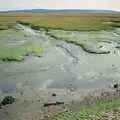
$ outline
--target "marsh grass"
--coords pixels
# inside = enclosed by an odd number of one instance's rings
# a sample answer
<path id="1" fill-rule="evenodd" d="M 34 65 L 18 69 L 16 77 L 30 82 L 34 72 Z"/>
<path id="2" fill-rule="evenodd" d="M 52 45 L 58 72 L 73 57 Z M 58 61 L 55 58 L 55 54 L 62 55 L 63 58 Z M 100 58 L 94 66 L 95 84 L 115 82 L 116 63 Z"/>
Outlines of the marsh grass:
<path id="1" fill-rule="evenodd" d="M 0 14 L 0 29 L 7 29 L 15 25 L 13 24 L 16 24 L 16 21 L 24 21 L 24 22 L 32 24 L 38 26 L 48 29 L 57 29 L 68 30 L 85 31 L 92 31 L 105 30 L 109 30 L 114 28 L 115 27 L 119 27 L 120 25 L 120 15 L 116 14 L 45 14 L 31 13 L 25 14 L 27 13 L 21 14 L 11 14 L 7 13 L 5 14 Z"/>
<path id="2" fill-rule="evenodd" d="M 44 49 L 41 44 L 36 42 L 37 43 L 29 43 L 19 46 L 20 47 L 16 46 L 11 48 L 8 46 L 9 47 L 3 46 L 1 46 L 0 49 L 0 60 L 7 61 L 20 61 L 24 60 L 24 57 L 29 55 L 32 54 L 38 56 L 42 55 L 41 54 L 44 50 Z"/>
<path id="3" fill-rule="evenodd" d="M 80 102 L 75 102 L 71 104 L 73 105 L 69 104 L 69 106 L 65 111 L 65 112 L 58 114 L 52 117 L 48 117 L 47 119 L 47 117 L 43 120 L 101 120 L 99 119 L 92 118 L 92 116 L 98 116 L 96 117 L 100 118 L 103 113 L 106 113 L 110 111 L 120 107 L 120 91 L 111 91 L 107 92 L 99 90 L 100 94 L 96 96 L 95 93 L 96 92 L 89 93 L 85 98 L 84 96 L 84 100 Z M 102 119 L 102 120 L 105 120 L 109 120 L 107 119 Z M 109 117 L 108 115 L 107 117 Z"/>
<path id="4" fill-rule="evenodd" d="M 98 115 L 98 117 L 100 113 L 101 114 L 103 112 L 116 108 L 120 107 L 120 99 L 117 98 L 117 99 L 102 101 L 98 104 L 86 106 L 81 108 L 81 105 L 79 109 L 79 106 L 75 106 L 77 107 L 77 110 L 74 110 L 68 111 L 53 117 L 47 118 L 44 120 L 92 120 L 94 119 L 90 119 L 92 115 Z"/>

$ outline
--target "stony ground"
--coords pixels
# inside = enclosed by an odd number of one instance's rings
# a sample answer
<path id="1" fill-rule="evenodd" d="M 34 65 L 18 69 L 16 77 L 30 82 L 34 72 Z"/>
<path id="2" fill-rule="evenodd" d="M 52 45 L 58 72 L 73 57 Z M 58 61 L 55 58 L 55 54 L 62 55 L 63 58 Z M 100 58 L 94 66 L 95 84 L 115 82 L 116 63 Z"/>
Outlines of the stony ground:
<path id="1" fill-rule="evenodd" d="M 88 116 L 91 117 L 87 119 L 90 120 L 120 120 L 120 108 L 116 108 L 114 109 L 110 109 L 112 110 L 102 112 L 96 115 Z"/>

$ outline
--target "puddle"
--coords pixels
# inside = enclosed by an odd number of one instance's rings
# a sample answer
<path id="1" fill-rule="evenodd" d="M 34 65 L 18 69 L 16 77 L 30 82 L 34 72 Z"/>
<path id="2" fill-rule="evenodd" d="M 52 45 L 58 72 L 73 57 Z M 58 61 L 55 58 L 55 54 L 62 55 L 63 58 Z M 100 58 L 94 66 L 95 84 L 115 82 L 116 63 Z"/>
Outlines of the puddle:
<path id="1" fill-rule="evenodd" d="M 4 81 L 6 82 L 0 82 L 0 91 L 3 93 L 10 93 L 16 90 L 16 84 L 14 83 L 8 82 Z"/>

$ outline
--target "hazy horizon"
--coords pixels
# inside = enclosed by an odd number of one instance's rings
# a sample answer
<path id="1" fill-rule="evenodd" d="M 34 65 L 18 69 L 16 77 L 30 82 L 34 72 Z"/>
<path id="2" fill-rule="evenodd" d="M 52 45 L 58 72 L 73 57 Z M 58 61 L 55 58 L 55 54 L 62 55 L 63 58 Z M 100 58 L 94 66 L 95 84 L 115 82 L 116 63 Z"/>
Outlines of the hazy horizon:
<path id="1" fill-rule="evenodd" d="M 24 0 L 0 0 L 0 11 L 18 10 L 29 9 L 81 9 L 85 10 L 83 9 L 99 10 L 109 10 L 120 11 L 120 0 L 115 0 L 117 1 L 113 0 L 83 0 L 85 1 L 81 0 L 43 0 L 45 1 L 41 0 L 29 0 L 29 2 Z"/>

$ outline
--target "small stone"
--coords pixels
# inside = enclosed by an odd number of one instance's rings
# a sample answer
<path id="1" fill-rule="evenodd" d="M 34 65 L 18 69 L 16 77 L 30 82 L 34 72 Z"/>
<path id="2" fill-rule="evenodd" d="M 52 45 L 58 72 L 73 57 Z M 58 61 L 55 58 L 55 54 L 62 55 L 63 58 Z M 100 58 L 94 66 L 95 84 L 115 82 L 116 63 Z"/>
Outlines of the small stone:
<path id="1" fill-rule="evenodd" d="M 56 94 L 54 93 L 51 95 L 54 97 L 56 97 Z"/>
<path id="2" fill-rule="evenodd" d="M 113 112 L 118 113 L 116 112 L 120 112 L 120 108 L 115 108 L 114 107 Z"/>

